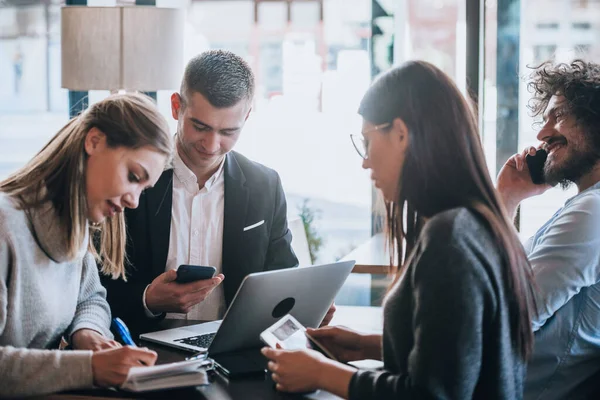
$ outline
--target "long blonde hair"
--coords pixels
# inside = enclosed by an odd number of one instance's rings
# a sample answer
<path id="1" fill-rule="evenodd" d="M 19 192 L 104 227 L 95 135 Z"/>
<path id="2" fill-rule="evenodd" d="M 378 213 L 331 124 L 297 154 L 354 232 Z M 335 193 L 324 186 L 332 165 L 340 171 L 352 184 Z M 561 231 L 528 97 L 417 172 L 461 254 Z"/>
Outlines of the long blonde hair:
<path id="1" fill-rule="evenodd" d="M 69 257 L 75 257 L 80 249 L 86 234 L 87 218 L 86 174 L 87 156 L 84 146 L 87 133 L 93 128 L 97 128 L 106 135 L 107 145 L 112 148 L 124 146 L 133 150 L 147 146 L 162 154 L 170 156 L 172 149 L 172 140 L 167 122 L 150 98 L 141 94 L 130 93 L 113 95 L 93 105 L 78 116 L 70 120 L 27 164 L 0 183 L 0 190 L 17 199 L 21 208 L 27 210 L 38 207 L 51 201 L 67 233 L 67 249 Z M 126 240 L 125 220 L 121 212 L 113 217 L 105 219 L 101 224 L 92 228 L 98 235 L 97 249 L 91 239 L 89 249 L 102 264 L 102 273 L 109 275 L 114 279 L 121 277 L 125 280 Z"/>

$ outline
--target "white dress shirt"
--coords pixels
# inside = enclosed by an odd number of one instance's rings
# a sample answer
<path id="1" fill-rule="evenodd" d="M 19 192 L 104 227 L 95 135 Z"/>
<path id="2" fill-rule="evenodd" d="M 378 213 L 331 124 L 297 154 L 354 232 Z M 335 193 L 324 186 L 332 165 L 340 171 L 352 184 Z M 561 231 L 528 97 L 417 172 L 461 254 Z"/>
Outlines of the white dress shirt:
<path id="1" fill-rule="evenodd" d="M 203 188 L 199 189 L 196 176 L 184 163 L 176 151 L 173 162 L 174 169 L 171 226 L 166 271 L 176 269 L 182 264 L 212 266 L 217 269 L 217 274 L 222 272 L 222 252 L 224 209 L 224 161 L 217 171 L 206 182 Z M 169 313 L 166 318 L 212 320 L 221 319 L 225 311 L 225 303 L 223 286 L 221 283 L 205 300 L 197 305 L 187 314 Z M 146 307 L 147 315 L 153 315 Z M 144 291 L 144 307 L 146 305 Z"/>

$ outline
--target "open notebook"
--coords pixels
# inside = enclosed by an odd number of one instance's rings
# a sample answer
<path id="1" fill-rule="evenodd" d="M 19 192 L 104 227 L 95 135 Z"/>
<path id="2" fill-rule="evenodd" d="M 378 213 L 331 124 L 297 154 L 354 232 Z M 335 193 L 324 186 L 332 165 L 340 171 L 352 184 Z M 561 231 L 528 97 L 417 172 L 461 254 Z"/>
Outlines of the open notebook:
<path id="1" fill-rule="evenodd" d="M 126 380 L 120 388 L 124 390 L 133 392 L 137 392 L 184 387 L 191 386 L 205 385 L 209 384 L 206 369 L 212 365 L 211 360 L 191 360 L 167 364 L 147 367 L 132 367 L 129 372 Z"/>

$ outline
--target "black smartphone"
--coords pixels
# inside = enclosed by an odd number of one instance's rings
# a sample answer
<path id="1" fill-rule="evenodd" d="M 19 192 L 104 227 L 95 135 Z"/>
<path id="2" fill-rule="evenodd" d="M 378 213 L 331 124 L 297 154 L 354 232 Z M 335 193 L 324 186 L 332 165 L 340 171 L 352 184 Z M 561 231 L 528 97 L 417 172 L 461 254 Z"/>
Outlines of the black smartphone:
<path id="1" fill-rule="evenodd" d="M 544 171 L 544 166 L 548 155 L 545 149 L 539 149 L 534 156 L 528 155 L 526 157 L 526 161 L 533 184 L 545 184 Z"/>
<path id="2" fill-rule="evenodd" d="M 211 266 L 187 265 L 180 265 L 177 271 L 177 277 L 175 281 L 178 283 L 187 283 L 196 281 L 201 280 L 209 279 L 213 277 L 216 272 L 216 268 Z"/>

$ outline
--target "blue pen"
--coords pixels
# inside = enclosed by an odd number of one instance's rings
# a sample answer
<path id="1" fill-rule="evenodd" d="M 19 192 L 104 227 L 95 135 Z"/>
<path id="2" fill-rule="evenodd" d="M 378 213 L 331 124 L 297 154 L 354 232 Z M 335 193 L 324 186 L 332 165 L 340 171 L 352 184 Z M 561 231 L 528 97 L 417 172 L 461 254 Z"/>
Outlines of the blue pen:
<path id="1" fill-rule="evenodd" d="M 120 318 L 116 317 L 112 319 L 111 327 L 118 335 L 122 341 L 125 345 L 136 346 L 136 345 L 132 338 L 129 330 L 123 321 Z"/>

